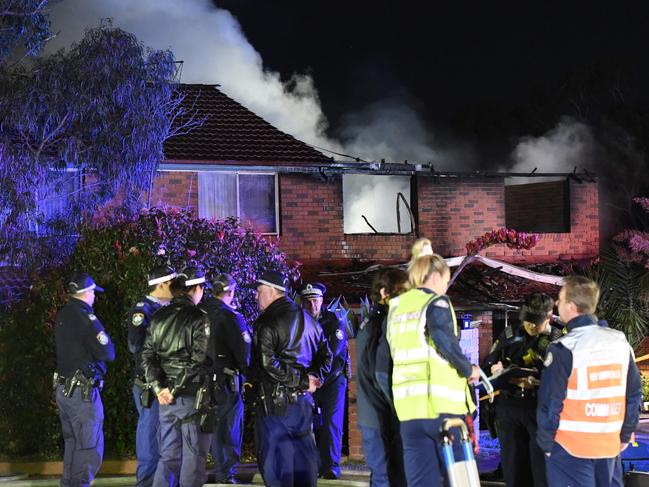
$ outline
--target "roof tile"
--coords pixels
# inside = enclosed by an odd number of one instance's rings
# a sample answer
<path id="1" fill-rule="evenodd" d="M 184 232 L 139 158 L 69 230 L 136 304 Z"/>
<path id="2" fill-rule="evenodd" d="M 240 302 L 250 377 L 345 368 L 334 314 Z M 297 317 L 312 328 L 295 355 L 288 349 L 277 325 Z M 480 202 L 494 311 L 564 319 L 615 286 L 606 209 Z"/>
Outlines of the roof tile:
<path id="1" fill-rule="evenodd" d="M 223 161 L 289 163 L 310 163 L 329 162 L 330 159 L 307 144 L 281 131 L 219 90 L 216 85 L 188 84 L 181 84 L 178 89 L 186 95 L 183 105 L 188 113 L 196 113 L 197 117 L 207 116 L 206 122 L 202 126 L 186 134 L 176 136 L 166 141 L 164 147 L 166 160 L 218 162 Z"/>

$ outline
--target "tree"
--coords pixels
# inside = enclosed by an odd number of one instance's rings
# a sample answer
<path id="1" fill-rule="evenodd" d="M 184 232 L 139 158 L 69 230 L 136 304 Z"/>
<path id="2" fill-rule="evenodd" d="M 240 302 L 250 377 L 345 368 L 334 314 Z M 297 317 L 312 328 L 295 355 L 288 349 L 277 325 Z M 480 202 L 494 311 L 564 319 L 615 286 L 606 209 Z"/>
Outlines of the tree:
<path id="1" fill-rule="evenodd" d="M 0 65 L 4 64 L 6 59 L 19 44 L 25 49 L 25 56 L 37 54 L 45 42 L 51 37 L 49 17 L 46 11 L 48 0 L 0 0 Z"/>
<path id="2" fill-rule="evenodd" d="M 22 265 L 47 263 L 61 255 L 61 240 L 39 239 L 36 234 L 51 236 L 75 235 L 82 218 L 118 195 L 123 196 L 122 209 L 129 214 L 139 209 L 143 192 L 149 189 L 163 153 L 163 142 L 171 136 L 188 131 L 202 122 L 181 106 L 184 96 L 177 91 L 178 70 L 172 52 L 147 49 L 131 34 L 112 26 L 110 21 L 104 21 L 99 27 L 88 30 L 80 42 L 47 57 L 38 58 L 28 67 L 21 65 L 0 68 L 0 185 L 4 190 L 0 197 L 0 258 Z M 45 202 L 54 198 L 60 203 L 54 212 Z"/>
<path id="3" fill-rule="evenodd" d="M 87 220 L 80 226 L 80 237 L 70 258 L 63 264 L 46 270 L 33 279 L 29 295 L 0 315 L 0 404 L 0 456 L 59 456 L 61 444 L 60 425 L 51 393 L 51 373 L 55 367 L 54 334 L 54 316 L 66 300 L 65 284 L 72 273 L 80 269 L 87 271 L 105 290 L 96 300 L 94 309 L 116 345 L 116 361 L 109 364 L 105 387 L 102 393 L 105 415 L 104 428 L 107 455 L 128 456 L 133 454 L 137 418 L 129 385 L 132 375 L 132 360 L 127 348 L 127 332 L 126 319 L 128 310 L 147 290 L 145 274 L 155 264 L 170 262 L 178 271 L 188 264 L 201 264 L 210 280 L 219 272 L 227 272 L 237 280 L 236 303 L 239 310 L 249 323 L 257 317 L 254 282 L 264 269 L 273 268 L 282 271 L 295 281 L 299 276 L 297 266 L 289 264 L 277 244 L 241 227 L 236 219 L 213 221 L 195 218 L 188 211 L 152 209 L 127 218 L 122 212 L 106 214 L 92 221 Z"/>
<path id="4" fill-rule="evenodd" d="M 599 262 L 586 273 L 599 283 L 601 292 L 598 310 L 598 316 L 608 321 L 611 326 L 624 332 L 632 346 L 636 346 L 645 338 L 649 325 L 649 233 L 642 229 L 629 228 L 619 233 L 612 239 L 611 246 L 602 251 Z M 645 216 L 649 213 L 649 198 L 634 198 L 632 202 L 641 207 Z"/>

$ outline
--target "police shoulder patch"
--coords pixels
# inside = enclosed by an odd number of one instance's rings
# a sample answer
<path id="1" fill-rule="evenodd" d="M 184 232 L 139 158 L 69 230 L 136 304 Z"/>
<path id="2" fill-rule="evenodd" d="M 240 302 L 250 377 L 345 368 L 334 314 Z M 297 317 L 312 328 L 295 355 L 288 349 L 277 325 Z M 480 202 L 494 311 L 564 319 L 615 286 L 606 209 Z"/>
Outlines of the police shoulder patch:
<path id="1" fill-rule="evenodd" d="M 442 308 L 450 308 L 450 304 L 449 303 L 446 299 L 442 298 L 437 298 L 439 299 L 435 299 L 432 304 L 437 307 Z"/>
<path id="2" fill-rule="evenodd" d="M 88 318 L 92 321 L 98 320 L 97 319 L 96 315 L 92 314 L 93 313 L 88 313 Z"/>
<path id="3" fill-rule="evenodd" d="M 96 336 L 97 339 L 99 343 L 103 346 L 107 345 L 109 342 L 109 338 L 108 336 L 104 331 L 100 331 Z"/>
<path id="4" fill-rule="evenodd" d="M 335 333 L 337 339 L 339 340 L 343 340 L 344 336 L 343 331 L 341 329 L 337 329 Z"/>
<path id="5" fill-rule="evenodd" d="M 144 319 L 144 314 L 142 313 L 134 313 L 132 317 L 132 324 L 135 326 L 139 326 L 143 323 Z"/>
<path id="6" fill-rule="evenodd" d="M 242 337 L 245 343 L 251 343 L 251 337 L 249 333 L 250 332 L 245 331 L 242 333 Z"/>
<path id="7" fill-rule="evenodd" d="M 544 366 L 546 367 L 550 366 L 553 360 L 553 357 L 552 352 L 548 352 L 544 361 Z"/>

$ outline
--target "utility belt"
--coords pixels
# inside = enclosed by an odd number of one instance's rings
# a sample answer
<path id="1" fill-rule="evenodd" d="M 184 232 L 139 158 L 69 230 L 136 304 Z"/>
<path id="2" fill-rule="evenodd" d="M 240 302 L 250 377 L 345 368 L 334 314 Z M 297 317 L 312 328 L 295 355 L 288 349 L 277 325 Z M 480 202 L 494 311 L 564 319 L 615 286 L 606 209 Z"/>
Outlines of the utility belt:
<path id="1" fill-rule="evenodd" d="M 227 385 L 232 393 L 240 393 L 242 388 L 242 375 L 239 370 L 226 367 L 223 368 L 224 385 Z"/>
<path id="2" fill-rule="evenodd" d="M 156 398 L 156 396 L 151 385 L 147 383 L 145 378 L 140 376 L 136 376 L 134 380 L 134 385 L 140 389 L 140 402 L 143 408 L 150 408 Z"/>
<path id="3" fill-rule="evenodd" d="M 517 387 L 510 389 L 505 389 L 501 390 L 501 395 L 503 399 L 507 399 L 525 401 L 534 401 L 537 399 L 538 389 L 526 389 Z"/>
<path id="4" fill-rule="evenodd" d="M 300 397 L 310 397 L 309 391 L 305 391 L 289 388 L 279 383 L 272 385 L 261 383 L 259 385 L 259 401 L 266 415 L 284 415 L 289 405 L 297 403 Z"/>
<path id="5" fill-rule="evenodd" d="M 56 389 L 59 385 L 63 387 L 63 395 L 66 397 L 71 397 L 77 387 L 81 388 L 82 401 L 86 402 L 90 402 L 94 400 L 96 393 L 102 389 L 104 383 L 103 379 L 89 379 L 86 377 L 81 369 L 77 369 L 72 377 L 65 377 L 60 375 L 55 370 L 53 377 L 53 388 Z"/>

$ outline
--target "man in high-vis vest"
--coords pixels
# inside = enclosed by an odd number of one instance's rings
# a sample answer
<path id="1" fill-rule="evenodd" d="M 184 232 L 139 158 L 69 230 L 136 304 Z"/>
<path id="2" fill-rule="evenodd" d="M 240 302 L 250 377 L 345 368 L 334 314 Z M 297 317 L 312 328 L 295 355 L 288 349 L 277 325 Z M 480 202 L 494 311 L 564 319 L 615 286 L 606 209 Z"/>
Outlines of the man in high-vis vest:
<path id="1" fill-rule="evenodd" d="M 557 304 L 561 319 L 567 326 L 568 334 L 548 347 L 539 394 L 537 416 L 538 425 L 537 442 L 546 455 L 549 486 L 610 486 L 612 481 L 616 458 L 627 446 L 639 420 L 639 408 L 642 397 L 642 385 L 631 347 L 622 332 L 601 326 L 594 314 L 599 297 L 599 289 L 596 283 L 582 276 L 569 276 L 561 290 Z"/>

